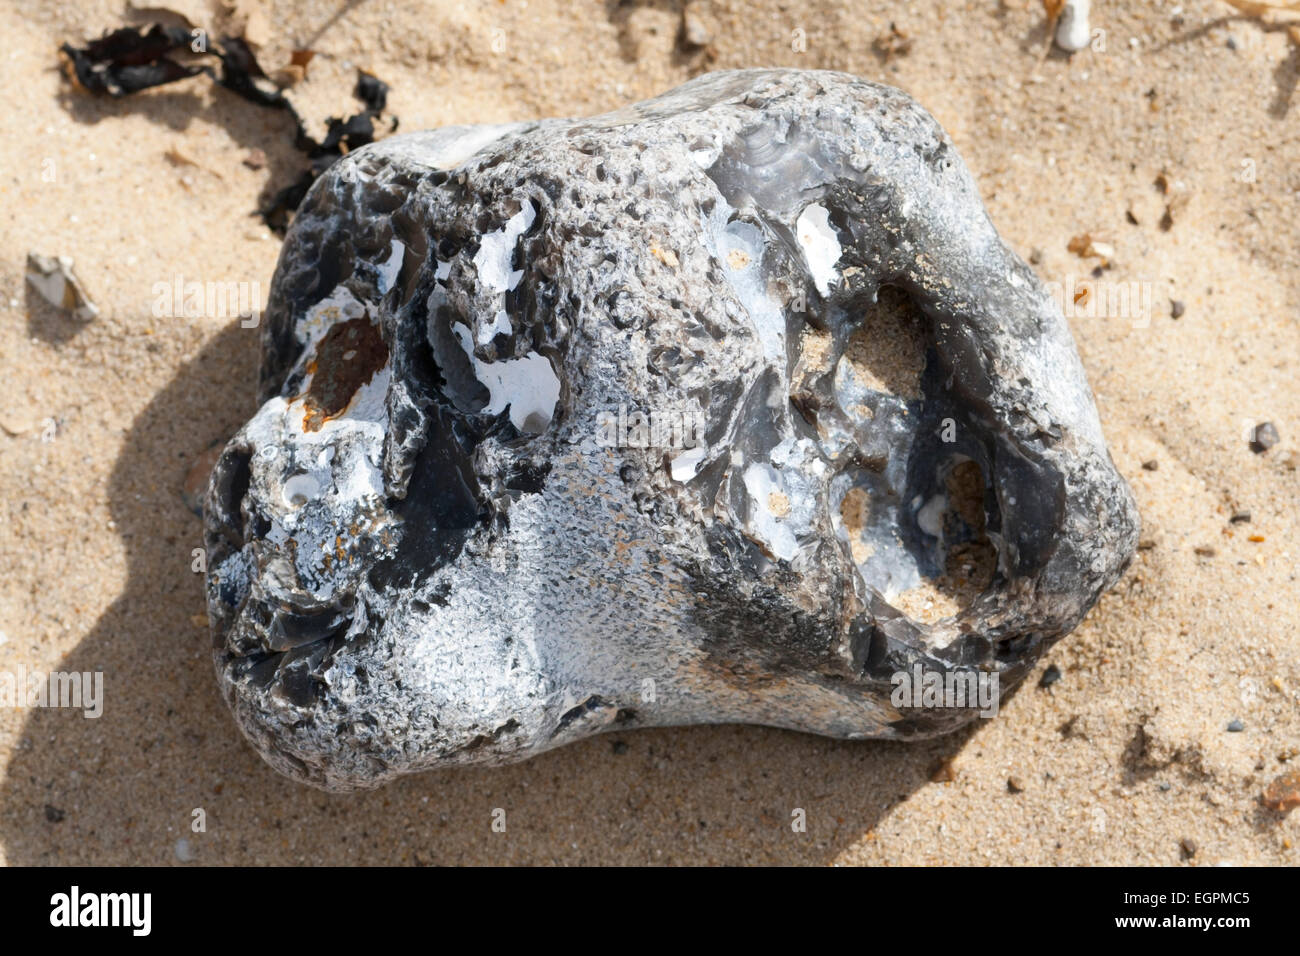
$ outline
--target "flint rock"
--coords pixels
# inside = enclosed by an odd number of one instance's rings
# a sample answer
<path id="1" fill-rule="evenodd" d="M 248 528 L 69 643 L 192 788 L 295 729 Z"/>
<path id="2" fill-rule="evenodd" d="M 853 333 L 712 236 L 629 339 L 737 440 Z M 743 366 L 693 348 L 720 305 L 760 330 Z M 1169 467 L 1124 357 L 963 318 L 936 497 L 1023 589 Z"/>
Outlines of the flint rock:
<path id="1" fill-rule="evenodd" d="M 374 787 L 404 773 L 457 764 L 512 762 L 609 729 L 744 721 L 845 738 L 919 738 L 953 730 L 977 716 L 976 700 L 906 707 L 893 695 L 897 675 L 920 668 L 951 678 L 996 675 L 1005 694 L 1124 571 L 1138 540 L 1134 500 L 1107 453 L 1093 400 L 1064 318 L 1034 274 L 996 235 L 970 175 L 939 125 L 904 93 L 840 73 L 778 70 L 710 73 L 660 97 L 595 118 L 449 128 L 394 137 L 348 154 L 312 187 L 284 243 L 264 322 L 260 409 L 223 450 L 205 497 L 208 602 L 220 686 L 241 728 L 273 767 L 314 786 L 337 790 Z"/>

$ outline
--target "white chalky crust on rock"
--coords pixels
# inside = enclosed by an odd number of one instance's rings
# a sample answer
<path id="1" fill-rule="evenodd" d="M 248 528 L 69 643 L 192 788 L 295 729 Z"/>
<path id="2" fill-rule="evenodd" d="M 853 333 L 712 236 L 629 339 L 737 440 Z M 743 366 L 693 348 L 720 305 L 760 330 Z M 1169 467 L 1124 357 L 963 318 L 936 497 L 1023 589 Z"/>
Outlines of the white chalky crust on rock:
<path id="1" fill-rule="evenodd" d="M 954 730 L 977 710 L 895 710 L 890 675 L 907 668 L 996 671 L 1006 692 L 1121 574 L 1136 544 L 1137 520 L 1130 491 L 1112 465 L 1067 324 L 1030 269 L 997 238 L 965 168 L 936 122 L 902 92 L 837 73 L 747 70 L 706 75 L 656 99 L 600 117 L 402 135 L 349 154 L 313 187 L 287 238 L 273 285 L 263 339 L 262 409 L 230 442 L 211 480 L 206 507 L 209 605 L 220 685 L 242 729 L 275 768 L 320 788 L 353 790 L 440 765 L 514 761 L 609 728 L 746 721 L 847 738 L 916 738 Z M 944 490 L 954 467 L 971 460 L 984 480 L 984 530 L 997 555 L 993 581 L 956 614 L 928 624 L 890 604 L 902 590 L 939 578 L 947 552 L 973 537 Z M 885 287 L 902 290 L 926 350 L 916 394 L 892 394 L 845 370 L 844 348 Z M 602 447 L 601 415 L 619 407 L 700 410 L 708 443 L 700 449 Z M 866 516 L 862 529 L 845 528 L 839 503 L 852 489 Z"/>

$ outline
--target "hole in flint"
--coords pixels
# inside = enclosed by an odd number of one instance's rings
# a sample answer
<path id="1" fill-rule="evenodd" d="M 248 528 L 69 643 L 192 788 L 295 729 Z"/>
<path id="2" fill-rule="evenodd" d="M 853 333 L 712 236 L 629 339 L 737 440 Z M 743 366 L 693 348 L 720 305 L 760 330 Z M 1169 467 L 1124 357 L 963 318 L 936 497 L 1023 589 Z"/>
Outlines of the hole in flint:
<path id="1" fill-rule="evenodd" d="M 857 457 L 832 483 L 832 522 L 863 582 L 893 608 L 918 625 L 929 626 L 959 616 L 993 585 L 998 567 L 998 550 L 988 531 L 998 531 L 996 498 L 990 486 L 990 468 L 980 426 L 966 418 L 948 390 L 940 368 L 924 364 L 924 325 L 917 322 L 915 341 L 874 350 L 869 357 L 860 356 L 848 373 L 837 373 L 836 404 L 849 426 Z M 883 389 L 916 393 L 916 398 L 905 398 Z M 912 377 L 920 368 L 920 384 L 913 386 Z"/>
<path id="2" fill-rule="evenodd" d="M 932 564 L 940 569 L 938 575 L 924 577 L 919 584 L 900 593 L 891 604 L 912 620 L 926 625 L 961 614 L 992 584 L 997 567 L 997 550 L 987 533 L 986 502 L 989 490 L 988 482 L 979 463 L 963 456 L 953 456 L 943 470 L 939 493 L 926 502 L 917 516 L 922 528 L 933 541 L 930 552 Z"/>
<path id="3" fill-rule="evenodd" d="M 251 452 L 241 449 L 228 451 L 217 467 L 218 480 L 217 489 L 217 498 L 223 515 L 227 516 L 230 528 L 238 539 L 235 546 L 242 547 L 245 538 L 242 502 L 249 489 L 251 481 Z"/>
<path id="4" fill-rule="evenodd" d="M 906 292 L 894 286 L 881 286 L 876 303 L 869 307 L 847 340 L 842 361 L 860 385 L 873 391 L 911 400 L 922 396 L 922 376 L 926 362 L 926 342 L 928 321 Z"/>
<path id="5" fill-rule="evenodd" d="M 358 390 L 372 379 L 388 362 L 390 353 L 379 329 L 366 318 L 356 318 L 334 325 L 326 334 L 316 348 L 315 362 L 309 388 L 303 397 L 305 410 L 303 431 L 318 432 L 325 422 L 343 413 Z"/>

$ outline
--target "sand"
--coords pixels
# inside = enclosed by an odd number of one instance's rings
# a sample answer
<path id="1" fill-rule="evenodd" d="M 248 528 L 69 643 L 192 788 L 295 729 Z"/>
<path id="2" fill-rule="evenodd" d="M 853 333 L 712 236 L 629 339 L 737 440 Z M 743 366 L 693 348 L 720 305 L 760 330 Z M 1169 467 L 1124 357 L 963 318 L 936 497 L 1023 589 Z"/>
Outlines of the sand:
<path id="1" fill-rule="evenodd" d="M 1212 2 L 1095 5 L 1096 49 L 1043 57 L 1044 23 L 1038 3 L 694 1 L 690 34 L 706 45 L 683 50 L 678 2 L 278 2 L 269 9 L 274 43 L 319 50 L 295 96 L 314 119 L 350 109 L 355 66 L 367 66 L 392 85 L 391 106 L 406 128 L 599 112 L 658 93 L 706 69 L 774 65 L 841 69 L 907 89 L 944 124 L 977 180 L 996 226 L 1045 280 L 1066 285 L 1100 263 L 1068 251 L 1085 234 L 1111 264 L 1103 279 L 1151 290 L 1150 315 L 1070 317 L 1116 463 L 1134 487 L 1145 526 L 1132 570 L 992 718 L 957 736 L 920 744 L 848 743 L 756 727 L 667 729 L 603 736 L 509 768 L 436 772 L 364 796 L 322 795 L 276 776 L 242 740 L 218 695 L 210 664 L 200 576 L 190 570 L 201 527 L 179 494 L 188 464 L 252 413 L 258 336 L 230 317 L 155 317 L 154 285 L 175 279 L 269 283 L 280 244 L 249 213 L 266 185 L 287 183 L 296 164 L 284 119 L 195 80 L 113 103 L 71 93 L 54 67 L 56 45 L 122 22 L 121 3 L 34 1 L 0 8 L 0 375 L 0 672 L 59 669 L 104 673 L 103 717 L 67 710 L 0 710 L 0 857 L 10 864 L 267 863 L 1295 864 L 1300 822 L 1260 806 L 1268 782 L 1300 764 L 1300 586 L 1297 582 L 1300 421 L 1300 111 L 1294 102 L 1300 51 L 1285 33 Z M 31 296 L 21 276 L 27 252 L 70 255 L 103 314 L 83 329 Z M 1251 452 L 1243 429 L 1271 419 L 1283 440 L 1263 455 Z M 255 147 L 270 159 L 261 171 L 240 162 Z M 1037 686 L 1049 664 L 1061 680 Z"/>

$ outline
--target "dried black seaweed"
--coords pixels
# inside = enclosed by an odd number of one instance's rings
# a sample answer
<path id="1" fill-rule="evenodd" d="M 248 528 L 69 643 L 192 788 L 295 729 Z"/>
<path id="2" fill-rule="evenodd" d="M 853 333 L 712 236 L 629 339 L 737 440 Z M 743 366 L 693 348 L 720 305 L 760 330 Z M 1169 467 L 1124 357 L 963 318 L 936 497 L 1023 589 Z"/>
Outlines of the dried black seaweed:
<path id="1" fill-rule="evenodd" d="M 91 93 L 119 97 L 194 76 L 205 70 L 203 66 L 185 66 L 168 56 L 180 50 L 189 50 L 192 37 L 188 30 L 156 24 L 146 32 L 130 27 L 121 28 L 108 33 L 79 50 L 66 43 L 60 48 L 67 58 L 70 75 L 83 88 Z"/>
<path id="2" fill-rule="evenodd" d="M 269 79 L 248 43 L 242 37 L 224 36 L 213 50 L 196 51 L 191 47 L 193 34 L 186 29 L 156 24 L 147 29 L 126 27 L 114 30 L 80 48 L 65 43 L 61 48 L 70 80 L 90 94 L 119 97 L 204 74 L 225 89 L 258 106 L 286 111 L 295 122 L 294 147 L 305 155 L 309 164 L 290 185 L 278 189 L 255 211 L 272 231 L 282 235 L 312 183 L 348 151 L 372 143 L 376 137 L 376 124 L 386 109 L 389 86 L 373 75 L 359 70 L 354 94 L 365 108 L 353 116 L 327 118 L 325 139 L 319 141 L 309 135 L 300 115 L 280 89 Z M 193 59 L 216 58 L 220 71 L 205 63 L 183 64 L 173 57 L 180 52 Z M 388 133 L 397 129 L 398 119 L 390 116 Z"/>

